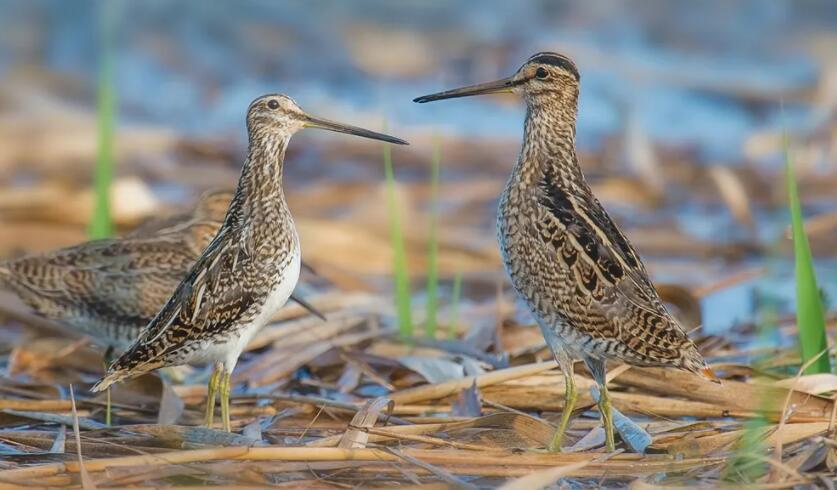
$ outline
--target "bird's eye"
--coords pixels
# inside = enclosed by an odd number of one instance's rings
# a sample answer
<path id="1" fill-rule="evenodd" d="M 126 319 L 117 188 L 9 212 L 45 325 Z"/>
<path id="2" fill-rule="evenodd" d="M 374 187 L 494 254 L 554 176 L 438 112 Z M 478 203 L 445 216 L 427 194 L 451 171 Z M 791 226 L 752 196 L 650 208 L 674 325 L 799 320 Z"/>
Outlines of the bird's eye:
<path id="1" fill-rule="evenodd" d="M 535 76 L 540 79 L 545 79 L 549 76 L 549 72 L 544 68 L 543 67 L 539 67 L 536 71 Z"/>
<path id="2" fill-rule="evenodd" d="M 269 108 L 274 110 L 279 108 L 279 103 L 277 100 L 273 99 L 272 99 L 268 101 L 267 105 Z"/>

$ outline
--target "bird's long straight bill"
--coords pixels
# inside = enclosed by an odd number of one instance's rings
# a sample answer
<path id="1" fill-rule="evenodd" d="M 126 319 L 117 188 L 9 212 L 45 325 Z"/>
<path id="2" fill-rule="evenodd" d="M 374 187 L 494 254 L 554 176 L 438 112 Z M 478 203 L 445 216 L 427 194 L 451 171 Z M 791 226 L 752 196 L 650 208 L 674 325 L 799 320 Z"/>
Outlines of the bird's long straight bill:
<path id="1" fill-rule="evenodd" d="M 473 85 L 423 96 L 413 99 L 414 102 L 423 103 L 439 100 L 487 94 L 502 93 L 510 93 L 518 83 L 512 78 L 507 78 L 499 80 Z"/>
<path id="2" fill-rule="evenodd" d="M 305 127 L 316 128 L 328 130 L 366 138 L 378 140 L 401 145 L 408 145 L 408 142 L 399 138 L 365 129 L 349 125 L 339 123 L 323 119 L 307 116 L 305 123 Z"/>

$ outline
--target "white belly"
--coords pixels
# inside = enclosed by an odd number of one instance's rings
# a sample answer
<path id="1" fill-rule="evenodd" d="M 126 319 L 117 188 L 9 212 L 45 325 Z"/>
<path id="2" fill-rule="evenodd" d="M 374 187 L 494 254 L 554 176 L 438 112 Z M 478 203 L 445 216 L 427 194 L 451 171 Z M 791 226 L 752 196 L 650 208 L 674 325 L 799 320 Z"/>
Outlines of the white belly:
<path id="1" fill-rule="evenodd" d="M 296 287 L 300 273 L 301 259 L 298 251 L 292 258 L 284 273 L 282 280 L 267 297 L 260 313 L 252 322 L 241 329 L 239 335 L 227 342 L 220 344 L 212 344 L 203 351 L 207 360 L 211 359 L 223 362 L 228 372 L 232 372 L 241 353 L 256 333 L 273 318 L 277 311 L 285 305 Z"/>

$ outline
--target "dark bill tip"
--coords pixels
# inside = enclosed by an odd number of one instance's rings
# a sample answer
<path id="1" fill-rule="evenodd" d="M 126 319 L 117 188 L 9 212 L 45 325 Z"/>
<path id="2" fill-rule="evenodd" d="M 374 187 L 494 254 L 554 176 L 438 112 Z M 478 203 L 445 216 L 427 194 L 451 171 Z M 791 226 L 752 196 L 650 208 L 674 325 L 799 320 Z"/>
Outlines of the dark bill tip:
<path id="1" fill-rule="evenodd" d="M 410 145 L 407 141 L 393 136 L 357 127 L 331 121 L 308 116 L 306 119 L 306 125 L 309 127 L 333 131 L 365 138 L 378 140 L 400 145 Z"/>
<path id="2" fill-rule="evenodd" d="M 512 92 L 513 88 L 520 83 L 512 78 L 506 78 L 500 80 L 448 90 L 415 98 L 412 102 L 421 103 L 425 103 L 433 101 L 456 98 L 498 93 L 508 93 Z"/>
<path id="3" fill-rule="evenodd" d="M 426 95 L 424 96 L 417 97 L 412 100 L 412 101 L 416 103 L 423 103 L 430 102 L 435 100 L 439 100 L 433 95 Z"/>

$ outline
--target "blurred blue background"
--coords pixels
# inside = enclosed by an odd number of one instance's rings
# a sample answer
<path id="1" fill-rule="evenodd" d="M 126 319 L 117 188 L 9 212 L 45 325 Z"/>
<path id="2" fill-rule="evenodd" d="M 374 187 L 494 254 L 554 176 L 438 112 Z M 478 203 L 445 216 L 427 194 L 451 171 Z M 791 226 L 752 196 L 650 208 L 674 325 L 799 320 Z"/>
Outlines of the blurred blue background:
<path id="1" fill-rule="evenodd" d="M 439 1 L 241 1 L 159 0 L 139 2 L 114 1 L 111 6 L 115 28 L 116 76 L 122 119 L 161 123 L 195 134 L 237 130 L 249 100 L 268 91 L 287 92 L 312 111 L 389 119 L 392 125 L 428 126 L 469 135 L 506 137 L 519 134 L 520 108 L 485 99 L 420 108 L 409 102 L 414 96 L 458 84 L 495 78 L 513 72 L 533 51 L 557 50 L 575 57 L 583 74 L 579 137 L 582 144 L 594 148 L 604 136 L 620 131 L 626 117 L 635 117 L 653 138 L 662 142 L 692 146 L 706 159 L 740 160 L 745 139 L 758 129 L 780 127 L 778 100 L 786 95 L 785 121 L 793 127 L 816 124 L 817 116 L 808 104 L 798 105 L 800 93 L 816 89 L 824 57 L 834 58 L 833 34 L 837 21 L 833 2 L 780 0 L 714 1 Z M 91 82 L 95 80 L 100 26 L 97 1 L 4 1 L 2 17 L 2 69 L 6 72 L 33 63 Z"/>
<path id="2" fill-rule="evenodd" d="M 782 129 L 787 128 L 807 214 L 822 218 L 811 239 L 827 292 L 837 293 L 834 253 L 837 173 L 834 138 L 837 126 L 837 9 L 831 0 L 651 1 L 372 1 L 118 1 L 4 0 L 0 8 L 0 180 L 6 188 L 38 190 L 41 183 L 59 181 L 79 192 L 87 186 L 95 150 L 96 81 L 104 21 L 113 28 L 114 84 L 118 102 L 118 175 L 140 177 L 154 198 L 171 205 L 194 198 L 203 188 L 234 184 L 245 144 L 244 113 L 251 99 L 268 92 L 285 92 L 313 114 L 377 129 L 384 127 L 414 144 L 396 152 L 397 175 L 405 185 L 405 207 L 418 224 L 425 216 L 427 164 L 435 134 L 443 148 L 443 166 L 443 276 L 451 276 L 451 263 L 478 252 L 489 257 L 490 281 L 476 259 L 463 267 L 470 282 L 490 283 L 502 274 L 493 240 L 494 204 L 520 144 L 523 108 L 513 97 L 484 97 L 421 106 L 410 101 L 418 95 L 509 75 L 534 51 L 556 50 L 574 57 L 583 75 L 578 134 L 584 169 L 599 195 L 649 262 L 656 279 L 697 287 L 763 264 L 767 252 L 784 254 L 772 274 L 702 298 L 705 323 L 718 327 L 755 318 L 759 284 L 787 303 L 794 295 L 787 241 L 778 246 L 788 222 L 782 177 Z M 288 178 L 295 215 L 375 229 L 382 200 L 370 202 L 382 177 L 379 147 L 331 136 L 305 134 L 293 145 Z M 0 219 L 7 228 L 27 218 L 79 224 L 61 205 L 36 200 L 22 208 L 0 199 Z M 381 269 L 352 270 L 349 263 L 334 263 L 328 240 L 302 227 L 308 258 L 326 270 L 372 275 L 389 267 L 389 256 L 380 257 Z M 38 249 L 80 241 L 79 233 L 55 234 L 53 226 L 48 233 L 38 227 Z M 3 253 L 29 245 L 20 241 L 0 244 Z M 140 201 L 133 195 L 124 206 L 135 209 Z"/>

